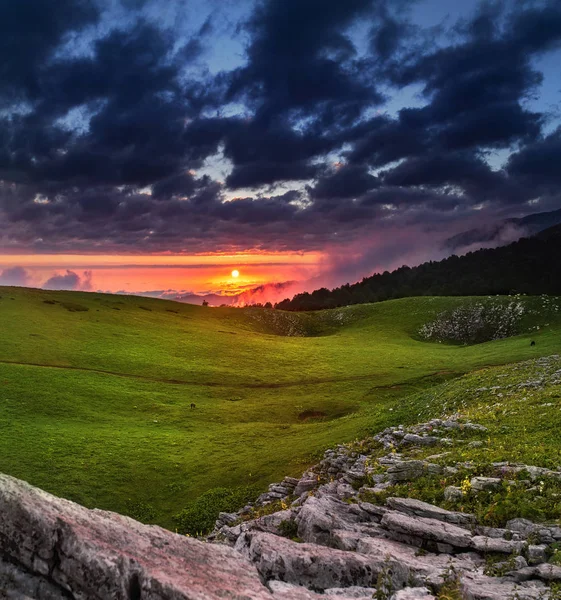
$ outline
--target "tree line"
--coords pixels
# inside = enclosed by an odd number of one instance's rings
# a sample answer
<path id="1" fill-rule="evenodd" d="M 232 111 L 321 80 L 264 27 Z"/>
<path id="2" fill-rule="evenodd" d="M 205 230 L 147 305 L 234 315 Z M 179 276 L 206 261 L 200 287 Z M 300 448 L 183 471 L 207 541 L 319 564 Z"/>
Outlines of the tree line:
<path id="1" fill-rule="evenodd" d="M 392 272 L 387 271 L 367 277 L 354 284 L 346 284 L 334 289 L 321 288 L 310 293 L 304 292 L 275 304 L 275 308 L 284 310 L 297 311 L 328 309 L 354 304 L 375 302 L 413 296 L 467 296 L 529 294 L 561 295 L 561 226 L 555 226 L 529 238 L 523 238 L 507 246 L 493 249 L 483 249 L 460 256 L 453 255 L 441 261 L 431 261 L 412 268 L 403 266 Z"/>

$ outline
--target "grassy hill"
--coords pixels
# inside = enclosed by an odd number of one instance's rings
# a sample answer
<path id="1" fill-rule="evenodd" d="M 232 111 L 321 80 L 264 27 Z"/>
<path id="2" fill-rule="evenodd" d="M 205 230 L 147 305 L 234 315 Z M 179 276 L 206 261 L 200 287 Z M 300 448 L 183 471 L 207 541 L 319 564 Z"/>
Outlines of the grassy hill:
<path id="1" fill-rule="evenodd" d="M 517 336 L 470 346 L 422 341 L 418 329 L 444 311 L 475 302 L 493 304 L 509 301 L 495 298 L 410 298 L 369 305 L 359 305 L 315 313 L 291 313 L 262 309 L 207 308 L 145 298 L 0 287 L 0 471 L 91 507 L 114 510 L 173 528 L 173 516 L 207 489 L 251 484 L 261 487 L 288 474 L 298 475 L 325 447 L 351 440 L 391 424 L 418 421 L 418 411 L 401 400 L 411 393 L 419 406 L 427 404 L 423 396 L 432 386 L 476 369 L 552 354 L 559 350 L 561 339 L 561 299 L 525 297 L 518 300 L 524 307 Z"/>

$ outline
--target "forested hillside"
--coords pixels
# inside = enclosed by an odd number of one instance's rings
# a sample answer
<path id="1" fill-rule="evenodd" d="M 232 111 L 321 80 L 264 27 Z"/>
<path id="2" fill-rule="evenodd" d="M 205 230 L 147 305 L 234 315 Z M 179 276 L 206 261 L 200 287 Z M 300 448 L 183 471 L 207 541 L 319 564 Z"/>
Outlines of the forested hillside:
<path id="1" fill-rule="evenodd" d="M 530 238 L 524 238 L 507 246 L 493 249 L 484 249 L 459 257 L 455 255 L 438 262 L 428 262 L 413 268 L 404 266 L 394 271 L 374 275 L 354 284 L 347 284 L 332 290 L 324 288 L 296 295 L 292 300 L 287 299 L 275 305 L 277 309 L 298 311 L 325 309 L 354 304 L 374 302 L 413 296 L 472 296 L 518 294 L 561 294 L 561 226 L 554 226 Z"/>

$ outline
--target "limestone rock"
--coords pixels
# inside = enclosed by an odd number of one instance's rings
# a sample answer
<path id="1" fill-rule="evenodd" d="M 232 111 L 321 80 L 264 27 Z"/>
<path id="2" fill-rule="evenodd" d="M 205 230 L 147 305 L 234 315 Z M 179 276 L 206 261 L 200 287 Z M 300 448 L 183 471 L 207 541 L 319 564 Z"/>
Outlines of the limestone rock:
<path id="1" fill-rule="evenodd" d="M 461 499 L 463 495 L 461 488 L 454 486 L 447 486 L 444 490 L 444 496 L 445 500 L 450 501 Z"/>
<path id="2" fill-rule="evenodd" d="M 414 480 L 427 474 L 440 473 L 443 468 L 438 465 L 419 460 L 408 460 L 406 461 L 396 461 L 393 465 L 389 467 L 386 474 L 389 481 L 394 483 Z"/>
<path id="3" fill-rule="evenodd" d="M 298 526 L 298 535 L 303 541 L 327 546 L 331 544 L 332 532 L 336 529 L 352 529 L 357 522 L 372 520 L 368 513 L 356 505 L 351 505 L 333 497 L 324 495 L 317 497 L 311 497 L 307 499 L 296 518 Z"/>
<path id="4" fill-rule="evenodd" d="M 409 515 L 435 519 L 439 521 L 460 525 L 469 525 L 474 523 L 475 519 L 473 515 L 459 512 L 448 511 L 422 501 L 411 498 L 399 498 L 388 498 L 387 504 L 390 508 Z"/>
<path id="5" fill-rule="evenodd" d="M 322 591 L 334 587 L 347 587 L 352 586 L 375 587 L 378 576 L 384 569 L 390 569 L 392 580 L 396 589 L 404 586 L 408 579 L 408 570 L 403 565 L 355 553 L 328 548 L 314 544 L 298 543 L 266 533 L 250 533 L 240 535 L 236 548 L 255 565 L 264 580 L 278 579 L 290 583 Z"/>
<path id="6" fill-rule="evenodd" d="M 75 598 L 91 600 L 111 600 L 143 597 L 148 600 L 191 600 L 234 599 L 271 600 L 271 594 L 262 584 L 255 568 L 229 547 L 206 543 L 174 534 L 159 527 L 143 525 L 129 518 L 105 511 L 89 510 L 69 501 L 57 498 L 11 477 L 0 475 L 0 541 L 4 558 L 1 570 L 7 578 L 7 561 L 20 570 L 21 579 L 30 578 L 13 591 L 26 595 L 27 584 L 34 585 L 33 578 L 43 578 L 44 589 L 35 593 L 34 600 L 50 600 L 51 589 L 56 589 L 61 599 L 70 593 Z"/>
<path id="7" fill-rule="evenodd" d="M 505 579 L 488 577 L 484 575 L 467 573 L 462 575 L 461 580 L 461 589 L 466 600 L 505 600 L 509 598 L 516 598 L 520 600 L 538 600 L 543 597 L 545 591 L 545 587 L 537 582 L 527 586 L 510 581 Z"/>
<path id="8" fill-rule="evenodd" d="M 390 531 L 390 535 L 396 533 L 427 541 L 446 544 L 450 546 L 454 549 L 466 549 L 470 548 L 472 544 L 470 532 L 458 526 L 421 517 L 411 517 L 403 514 L 391 512 L 385 515 L 381 522 L 382 526 Z"/>
<path id="9" fill-rule="evenodd" d="M 539 545 L 529 545 L 527 551 L 528 561 L 530 565 L 534 565 L 544 563 L 547 561 L 547 547 L 544 543 Z"/>
<path id="10" fill-rule="evenodd" d="M 416 587 L 414 588 L 406 588 L 397 592 L 393 595 L 392 595 L 390 600 L 430 600 L 436 598 L 427 588 L 423 587 Z"/>
<path id="11" fill-rule="evenodd" d="M 316 479 L 307 478 L 303 478 L 299 480 L 297 485 L 295 486 L 294 493 L 295 496 L 300 496 L 305 493 L 314 489 L 319 485 Z"/>
<path id="12" fill-rule="evenodd" d="M 471 489 L 476 492 L 486 491 L 490 490 L 494 490 L 501 486 L 502 481 L 500 478 L 484 477 L 473 477 L 470 481 Z"/>
<path id="13" fill-rule="evenodd" d="M 498 538 L 493 538 L 485 536 L 474 536 L 472 539 L 472 547 L 476 550 L 483 553 L 490 552 L 504 553 L 506 554 L 519 553 L 526 547 L 524 542 L 509 540 Z"/>
<path id="14" fill-rule="evenodd" d="M 372 600 L 375 589 L 371 588 L 333 588 L 323 593 L 318 593 L 311 591 L 304 587 L 291 584 L 281 581 L 273 580 L 268 582 L 269 587 L 274 594 L 275 600 L 333 600 L 334 597 L 337 600 Z M 358 590 L 366 590 L 359 593 Z"/>

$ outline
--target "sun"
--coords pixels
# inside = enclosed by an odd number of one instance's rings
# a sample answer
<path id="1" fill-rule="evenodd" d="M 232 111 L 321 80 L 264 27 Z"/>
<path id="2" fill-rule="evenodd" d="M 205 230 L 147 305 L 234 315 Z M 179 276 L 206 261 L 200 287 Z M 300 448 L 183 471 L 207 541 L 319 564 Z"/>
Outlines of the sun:
<path id="1" fill-rule="evenodd" d="M 231 272 L 231 276 L 234 278 L 240 277 L 239 276 L 240 274 L 238 270 L 234 270 Z"/>

